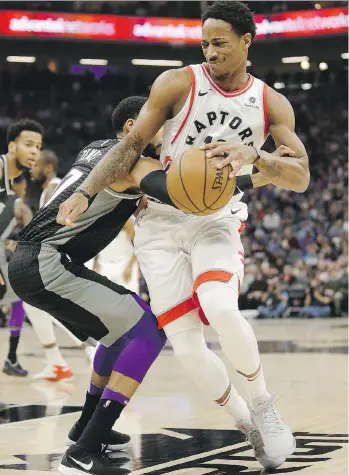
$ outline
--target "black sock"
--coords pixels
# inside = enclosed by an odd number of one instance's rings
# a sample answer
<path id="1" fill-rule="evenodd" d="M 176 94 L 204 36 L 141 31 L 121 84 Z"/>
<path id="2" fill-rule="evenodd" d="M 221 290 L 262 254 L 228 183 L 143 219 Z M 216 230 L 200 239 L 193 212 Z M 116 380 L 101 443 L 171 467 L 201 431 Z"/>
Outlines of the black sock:
<path id="1" fill-rule="evenodd" d="M 19 341 L 19 335 L 17 336 L 10 336 L 9 345 L 9 351 L 7 359 L 13 364 L 17 362 L 17 355 L 16 353 Z"/>
<path id="2" fill-rule="evenodd" d="M 84 430 L 92 416 L 97 406 L 100 399 L 101 395 L 97 394 L 98 395 L 93 395 L 88 392 L 87 391 L 86 396 L 85 403 L 83 407 L 82 413 L 79 420 L 78 421 L 79 426 Z"/>
<path id="3" fill-rule="evenodd" d="M 98 404 L 92 416 L 83 433 L 77 442 L 78 444 L 86 447 L 93 452 L 98 452 L 101 448 L 101 444 L 107 442 L 111 429 L 120 415 L 125 406 L 117 401 L 112 401 L 105 399 L 101 399 Z"/>

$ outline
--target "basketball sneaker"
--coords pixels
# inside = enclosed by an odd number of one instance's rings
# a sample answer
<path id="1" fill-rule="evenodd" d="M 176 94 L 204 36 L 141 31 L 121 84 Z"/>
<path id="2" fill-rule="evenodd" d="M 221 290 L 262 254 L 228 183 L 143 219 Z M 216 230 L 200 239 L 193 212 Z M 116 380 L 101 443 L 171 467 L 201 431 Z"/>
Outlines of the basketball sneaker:
<path id="1" fill-rule="evenodd" d="M 112 459 L 104 450 L 99 452 L 91 452 L 90 450 L 83 446 L 77 444 L 68 448 L 63 457 L 61 463 L 58 468 L 58 472 L 64 475 L 84 475 L 88 474 L 93 475 L 125 475 L 131 473 L 130 470 L 121 468 L 119 464 L 123 464 L 123 461 Z"/>
<path id="2" fill-rule="evenodd" d="M 284 463 L 286 459 L 284 458 L 277 458 L 275 459 L 268 456 L 265 452 L 263 444 L 263 441 L 259 432 L 256 428 L 248 428 L 243 425 L 239 425 L 235 426 L 246 436 L 246 442 L 251 445 L 256 459 L 260 464 L 263 467 L 267 469 L 275 469 Z"/>
<path id="3" fill-rule="evenodd" d="M 129 435 L 125 434 L 112 430 L 111 431 L 107 441 L 106 439 L 104 442 L 106 445 L 105 450 L 113 451 L 117 451 L 122 450 L 128 448 L 131 444 L 131 438 Z M 79 422 L 76 422 L 69 432 L 68 437 L 68 446 L 76 443 L 83 432 L 83 428 L 79 424 Z"/>
<path id="4" fill-rule="evenodd" d="M 41 372 L 33 375 L 33 378 L 37 380 L 45 380 L 53 382 L 57 382 L 61 380 L 68 380 L 72 379 L 73 375 L 72 371 L 67 367 L 55 365 L 47 365 Z"/>
<path id="5" fill-rule="evenodd" d="M 25 377 L 28 375 L 28 371 L 23 369 L 18 362 L 14 363 L 12 363 L 7 359 L 5 362 L 2 372 L 8 375 L 8 376 Z"/>
<path id="6" fill-rule="evenodd" d="M 284 421 L 282 420 L 280 415 L 274 406 L 274 397 L 271 397 L 262 407 L 259 411 L 255 411 L 250 408 L 252 421 L 258 430 L 263 441 L 265 454 L 273 459 L 284 458 L 292 454 L 296 447 L 296 441 L 291 431 Z"/>

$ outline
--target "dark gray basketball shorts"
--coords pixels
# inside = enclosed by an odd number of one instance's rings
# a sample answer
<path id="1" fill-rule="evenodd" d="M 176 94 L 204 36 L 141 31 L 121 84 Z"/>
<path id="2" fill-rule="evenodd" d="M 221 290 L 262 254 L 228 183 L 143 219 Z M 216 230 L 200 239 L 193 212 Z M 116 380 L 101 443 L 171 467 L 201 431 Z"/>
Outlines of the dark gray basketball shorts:
<path id="1" fill-rule="evenodd" d="M 137 302 L 130 291 L 114 283 L 93 271 L 89 270 L 83 265 L 72 262 L 67 255 L 48 244 L 20 242 L 17 247 L 9 263 L 9 279 L 13 289 L 19 298 L 31 305 L 47 312 L 57 319 L 82 341 L 86 341 L 90 337 L 101 342 L 104 346 L 109 346 L 136 325 L 143 315 L 145 311 Z"/>

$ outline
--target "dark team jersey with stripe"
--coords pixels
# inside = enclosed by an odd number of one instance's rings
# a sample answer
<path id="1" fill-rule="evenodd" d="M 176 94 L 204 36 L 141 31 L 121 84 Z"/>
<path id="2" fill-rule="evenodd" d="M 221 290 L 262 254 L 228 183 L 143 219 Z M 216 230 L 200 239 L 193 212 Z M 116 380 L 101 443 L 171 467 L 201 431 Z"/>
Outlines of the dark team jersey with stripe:
<path id="1" fill-rule="evenodd" d="M 112 146 L 119 141 L 107 139 L 91 143 L 80 152 L 71 169 L 58 186 L 50 199 L 38 212 L 29 224 L 19 235 L 20 240 L 26 242 L 33 242 L 46 243 L 55 247 L 60 251 L 66 253 L 73 261 L 83 263 L 94 257 L 117 236 L 127 221 L 138 207 L 142 194 L 117 193 L 109 189 L 105 189 L 94 196 L 91 204 L 87 211 L 80 216 L 73 226 L 69 227 L 57 224 L 56 219 L 60 204 L 64 202 L 77 189 Z"/>
<path id="2" fill-rule="evenodd" d="M 8 175 L 8 160 L 6 155 L 0 155 L 0 167 L 1 171 L 0 186 L 0 213 L 2 213 L 8 199 L 8 197 L 15 194 L 12 189 L 11 185 L 11 181 Z"/>

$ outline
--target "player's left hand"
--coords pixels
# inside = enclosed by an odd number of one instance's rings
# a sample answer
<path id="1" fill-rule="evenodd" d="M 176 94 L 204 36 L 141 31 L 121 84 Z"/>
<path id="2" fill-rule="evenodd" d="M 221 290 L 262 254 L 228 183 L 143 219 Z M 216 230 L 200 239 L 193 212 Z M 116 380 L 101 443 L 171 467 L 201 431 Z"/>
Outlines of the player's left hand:
<path id="1" fill-rule="evenodd" d="M 199 148 L 208 152 L 206 154 L 207 158 L 216 157 L 222 158 L 217 162 L 216 166 L 219 170 L 229 164 L 233 167 L 229 177 L 232 178 L 237 175 L 243 165 L 253 164 L 258 157 L 255 148 L 245 145 L 237 144 L 233 144 L 226 142 L 214 142 L 203 146 Z"/>
<path id="2" fill-rule="evenodd" d="M 79 216 L 87 210 L 89 205 L 88 199 L 81 193 L 73 193 L 69 198 L 60 205 L 58 214 L 56 219 L 57 223 L 66 226 L 72 226 Z"/>

